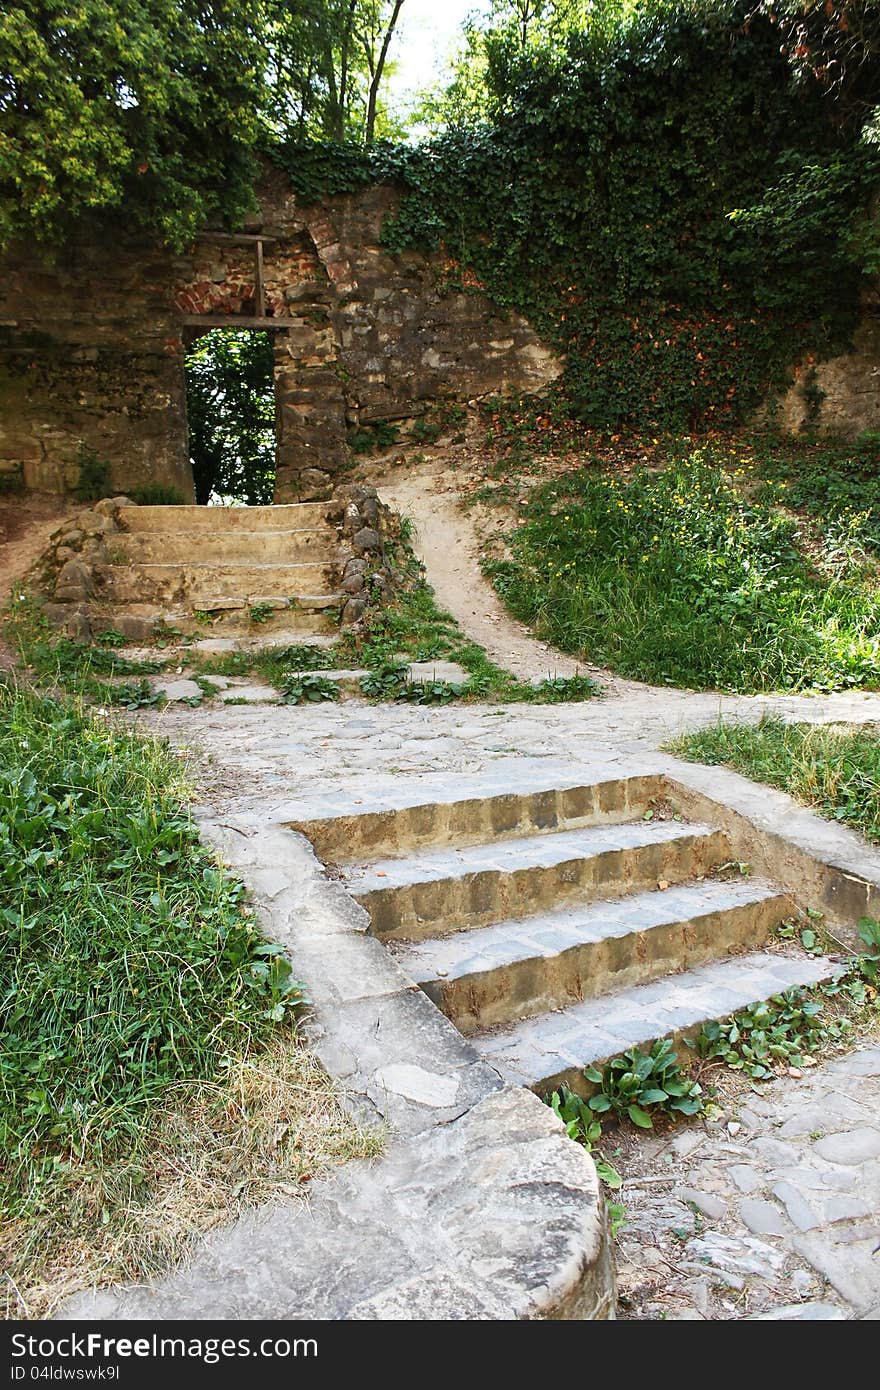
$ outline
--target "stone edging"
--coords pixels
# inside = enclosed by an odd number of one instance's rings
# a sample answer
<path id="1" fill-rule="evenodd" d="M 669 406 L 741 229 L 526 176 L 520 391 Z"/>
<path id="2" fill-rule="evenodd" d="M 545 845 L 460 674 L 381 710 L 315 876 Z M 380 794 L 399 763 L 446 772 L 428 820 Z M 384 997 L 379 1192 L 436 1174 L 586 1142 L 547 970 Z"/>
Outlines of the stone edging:
<path id="1" fill-rule="evenodd" d="M 831 822 L 802 806 L 784 792 L 753 782 L 728 768 L 685 762 L 663 754 L 656 755 L 652 765 L 670 779 L 672 794 L 680 800 L 688 813 L 711 820 L 727 832 L 733 851 L 773 877 L 804 905 L 821 910 L 850 947 L 857 950 L 861 946 L 855 924 L 860 916 L 868 915 L 880 918 L 880 854 L 848 827 Z"/>
<path id="2" fill-rule="evenodd" d="M 383 945 L 367 932 L 367 914 L 325 873 L 304 837 L 279 825 L 242 817 L 201 825 L 202 834 L 250 887 L 267 936 L 287 949 L 313 1000 L 307 1038 L 328 1071 L 342 1079 L 360 1120 L 387 1124 L 391 1135 L 385 1156 L 376 1163 L 353 1162 L 315 1188 L 309 1205 L 283 1203 L 259 1209 L 202 1240 L 186 1265 L 150 1284 L 75 1295 L 58 1314 L 59 1319 L 239 1319 L 289 1318 L 458 1320 L 465 1319 L 598 1319 L 615 1317 L 615 1278 L 605 1209 L 594 1164 L 584 1149 L 568 1140 L 555 1115 L 531 1091 L 505 1085 L 396 964 Z"/>

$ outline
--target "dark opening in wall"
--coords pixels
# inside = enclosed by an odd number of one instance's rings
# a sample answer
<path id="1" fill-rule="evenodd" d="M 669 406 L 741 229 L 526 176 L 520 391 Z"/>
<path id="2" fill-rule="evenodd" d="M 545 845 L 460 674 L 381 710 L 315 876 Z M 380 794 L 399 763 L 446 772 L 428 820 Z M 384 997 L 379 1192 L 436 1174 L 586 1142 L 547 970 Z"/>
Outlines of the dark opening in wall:
<path id="1" fill-rule="evenodd" d="M 273 503 L 276 463 L 276 414 L 274 380 L 274 351 L 271 333 L 220 327 L 198 335 L 190 345 L 185 362 L 189 447 L 197 502 L 202 505 L 236 502 L 252 506 Z"/>

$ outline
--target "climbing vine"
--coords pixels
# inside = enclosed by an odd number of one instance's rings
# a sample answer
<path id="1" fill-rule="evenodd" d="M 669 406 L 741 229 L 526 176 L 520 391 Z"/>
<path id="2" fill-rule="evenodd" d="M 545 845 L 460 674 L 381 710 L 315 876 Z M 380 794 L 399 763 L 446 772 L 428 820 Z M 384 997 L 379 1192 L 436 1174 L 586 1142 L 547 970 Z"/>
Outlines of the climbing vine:
<path id="1" fill-rule="evenodd" d="M 880 146 L 866 142 L 852 124 L 834 121 L 834 99 L 822 86 L 795 80 L 775 25 L 748 0 L 718 0 L 710 5 L 642 8 L 615 24 L 572 35 L 561 51 L 526 53 L 503 68 L 504 89 L 493 93 L 490 122 L 450 131 L 422 147 L 280 147 L 274 151 L 305 201 L 383 181 L 399 184 L 402 200 L 382 233 L 388 249 L 440 249 L 461 274 L 447 278 L 455 288 L 483 286 L 500 303 L 524 313 L 567 358 L 561 387 L 568 413 L 595 427 L 627 423 L 674 428 L 735 424 L 773 387 L 784 385 L 796 357 L 825 356 L 844 346 L 857 318 L 862 267 L 876 256 L 876 238 L 866 240 L 867 208 L 880 180 Z"/>

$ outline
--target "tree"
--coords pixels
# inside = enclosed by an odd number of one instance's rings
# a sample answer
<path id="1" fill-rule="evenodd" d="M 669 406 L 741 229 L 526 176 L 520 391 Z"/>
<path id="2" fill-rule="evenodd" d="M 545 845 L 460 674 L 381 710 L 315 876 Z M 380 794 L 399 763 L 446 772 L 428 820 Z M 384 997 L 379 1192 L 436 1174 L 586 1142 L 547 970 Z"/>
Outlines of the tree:
<path id="1" fill-rule="evenodd" d="M 276 129 L 286 137 L 302 138 L 312 136 L 334 141 L 359 140 L 371 145 L 376 137 L 382 85 L 389 69 L 389 51 L 405 0 L 269 0 L 267 37 L 270 51 L 269 73 L 271 118 Z"/>
<path id="2" fill-rule="evenodd" d="M 265 56 L 258 0 L 15 0 L 0 16 L 0 242 L 18 234 L 45 240 L 60 239 L 80 217 L 117 211 L 131 229 L 157 231 L 170 244 L 182 247 L 210 216 L 223 212 L 232 222 L 250 206 L 251 150 L 256 138 Z"/>
<path id="3" fill-rule="evenodd" d="M 405 0 L 368 0 L 360 6 L 358 35 L 365 55 L 369 77 L 364 128 L 364 143 L 372 145 L 375 136 L 378 96 L 388 57 L 388 52 L 404 1 Z"/>
<path id="4" fill-rule="evenodd" d="M 197 502 L 205 505 L 214 493 L 253 505 L 267 504 L 273 501 L 275 469 L 275 441 L 274 352 L 270 333 L 222 330 L 211 331 L 198 339 L 186 360 L 187 399 L 190 451 Z"/>
<path id="5" fill-rule="evenodd" d="M 880 103 L 880 3 L 876 0 L 781 0 L 774 4 L 764 0 L 763 9 L 780 29 L 784 51 L 800 80 L 817 82 L 834 95 L 836 119 L 864 125 Z"/>
<path id="6" fill-rule="evenodd" d="M 487 13 L 472 12 L 462 25 L 462 41 L 441 90 L 423 94 L 416 118 L 435 133 L 442 129 L 467 127 L 480 120 L 497 118 L 514 85 L 512 75 L 519 66 L 540 54 L 562 54 L 570 34 L 603 29 L 621 16 L 629 0 L 493 0 Z"/>

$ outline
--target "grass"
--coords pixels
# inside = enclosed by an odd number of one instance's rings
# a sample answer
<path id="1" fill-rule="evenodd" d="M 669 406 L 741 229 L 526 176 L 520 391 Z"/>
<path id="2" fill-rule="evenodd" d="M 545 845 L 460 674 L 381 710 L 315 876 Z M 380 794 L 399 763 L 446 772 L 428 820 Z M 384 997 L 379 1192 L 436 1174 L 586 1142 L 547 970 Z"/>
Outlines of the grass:
<path id="1" fill-rule="evenodd" d="M 35 1217 L 4 1219 L 0 1241 L 0 1316 L 46 1318 L 72 1293 L 97 1286 L 146 1279 L 169 1267 L 197 1237 L 259 1203 L 307 1196 L 310 1184 L 338 1163 L 377 1156 L 385 1145 L 382 1130 L 358 1131 L 342 1107 L 340 1089 L 290 1031 L 282 1025 L 264 1047 L 233 1058 L 215 1083 L 183 1082 L 166 1090 L 162 1104 L 148 1113 L 137 1150 L 99 1165 L 74 1164 L 64 1183 L 63 1200 Z"/>
<path id="2" fill-rule="evenodd" d="M 588 677 L 559 678 L 550 673 L 538 686 L 523 682 L 490 661 L 481 647 L 464 635 L 453 616 L 439 608 L 430 586 L 425 582 L 417 562 L 410 560 L 409 582 L 387 607 L 371 611 L 361 633 L 343 637 L 339 645 L 340 657 L 348 663 L 362 665 L 381 678 L 370 685 L 376 695 L 395 698 L 401 682 L 393 677 L 403 663 L 441 661 L 457 662 L 468 674 L 468 681 L 454 698 L 511 703 L 550 703 L 587 700 L 601 694 L 599 687 Z M 447 688 L 437 692 L 437 703 L 450 698 Z M 389 677 L 385 691 L 380 690 L 385 672 Z M 430 689 L 426 689 L 423 700 L 430 703 Z"/>
<path id="3" fill-rule="evenodd" d="M 827 508 L 816 491 L 815 516 L 798 517 L 767 496 L 766 471 L 744 445 L 725 447 L 705 446 L 656 470 L 640 466 L 631 473 L 607 473 L 601 465 L 572 470 L 534 489 L 525 507 L 522 522 L 508 538 L 509 556 L 487 561 L 486 570 L 511 611 L 557 647 L 627 676 L 655 683 L 743 692 L 880 687 L 880 588 L 876 561 L 865 541 L 874 522 L 854 517 L 842 499 L 838 508 Z"/>
<path id="4" fill-rule="evenodd" d="M 133 709 L 161 702 L 146 677 L 162 671 L 168 663 L 164 659 L 133 660 L 121 655 L 116 649 L 124 640 L 121 635 L 108 629 L 93 644 L 77 641 L 53 630 L 36 599 L 19 591 L 13 593 L 7 610 L 3 631 L 30 683 L 40 688 L 77 696 L 91 704 Z"/>
<path id="5" fill-rule="evenodd" d="M 4 683 L 0 688 L 0 929 L 3 937 L 0 1030 L 0 1208 L 6 1216 L 42 1210 L 70 1162 L 99 1161 L 137 1144 L 146 1112 L 168 1088 L 184 1080 L 217 1078 L 232 1053 L 267 1039 L 297 997 L 288 966 L 260 937 L 240 883 L 217 866 L 184 809 L 182 778 L 175 760 L 160 743 L 109 727 L 88 715 Z"/>
<path id="6" fill-rule="evenodd" d="M 814 726 L 801 724 L 786 724 L 778 718 L 766 717 L 757 726 L 723 723 L 677 739 L 668 750 L 686 759 L 712 765 L 723 764 L 755 780 L 777 787 L 829 818 L 846 823 L 876 843 L 880 843 L 880 731 L 875 727 Z"/>
<path id="7" fill-rule="evenodd" d="M 260 935 L 241 883 L 218 865 L 187 816 L 180 763 L 163 744 L 108 725 L 71 702 L 59 703 L 6 681 L 0 682 L 0 1212 L 3 1252 L 18 1311 L 42 1309 L 68 1280 L 141 1272 L 220 1211 L 296 1167 L 314 1144 L 316 1163 L 366 1148 L 307 1058 L 298 1054 L 292 1013 L 301 996 L 288 961 Z M 317 1105 L 319 1132 L 277 1166 Z"/>

